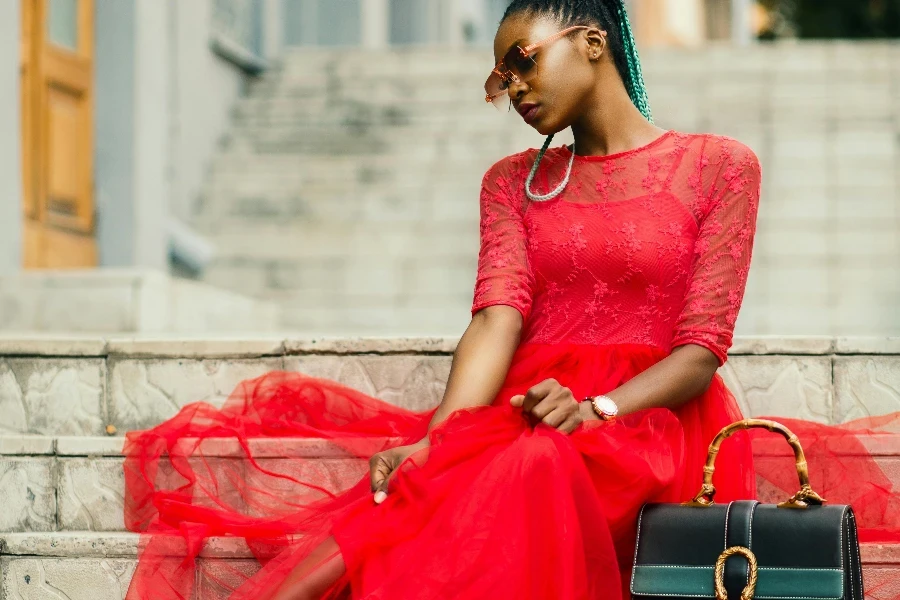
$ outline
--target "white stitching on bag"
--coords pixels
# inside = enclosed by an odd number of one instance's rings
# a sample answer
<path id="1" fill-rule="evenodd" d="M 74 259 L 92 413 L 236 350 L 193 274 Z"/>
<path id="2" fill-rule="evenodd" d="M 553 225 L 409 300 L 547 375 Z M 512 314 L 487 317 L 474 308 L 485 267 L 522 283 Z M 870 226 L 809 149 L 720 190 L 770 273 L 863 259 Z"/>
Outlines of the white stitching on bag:
<path id="1" fill-rule="evenodd" d="M 630 586 L 630 590 L 633 595 L 634 593 L 634 573 L 637 566 L 639 543 L 640 545 L 640 540 L 642 521 L 643 514 L 645 509 L 647 505 L 645 504 L 641 509 L 639 516 L 636 541 L 635 548 L 634 559 L 631 577 Z"/>

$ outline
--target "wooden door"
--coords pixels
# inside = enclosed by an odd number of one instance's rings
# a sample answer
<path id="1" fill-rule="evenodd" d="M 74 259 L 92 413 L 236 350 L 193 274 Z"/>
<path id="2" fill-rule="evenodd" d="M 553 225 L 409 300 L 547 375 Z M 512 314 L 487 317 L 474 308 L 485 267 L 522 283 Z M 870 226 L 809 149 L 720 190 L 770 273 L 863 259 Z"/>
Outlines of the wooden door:
<path id="1" fill-rule="evenodd" d="M 93 0 L 22 0 L 22 130 L 24 193 L 24 262 L 26 268 L 73 268 L 94 266 L 98 263 L 94 229 L 93 168 Z"/>

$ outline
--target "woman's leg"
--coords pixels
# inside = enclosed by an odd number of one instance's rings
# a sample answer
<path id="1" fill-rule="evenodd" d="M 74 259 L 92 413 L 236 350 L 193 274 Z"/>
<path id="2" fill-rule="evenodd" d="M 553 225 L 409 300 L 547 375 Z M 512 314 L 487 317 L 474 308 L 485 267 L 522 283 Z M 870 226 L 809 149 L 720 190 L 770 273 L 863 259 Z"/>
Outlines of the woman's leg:
<path id="1" fill-rule="evenodd" d="M 346 570 L 345 564 L 339 548 L 334 538 L 330 537 L 321 544 L 302 562 L 295 567 L 272 598 L 272 600 L 317 600 L 335 584 L 344 574 Z"/>

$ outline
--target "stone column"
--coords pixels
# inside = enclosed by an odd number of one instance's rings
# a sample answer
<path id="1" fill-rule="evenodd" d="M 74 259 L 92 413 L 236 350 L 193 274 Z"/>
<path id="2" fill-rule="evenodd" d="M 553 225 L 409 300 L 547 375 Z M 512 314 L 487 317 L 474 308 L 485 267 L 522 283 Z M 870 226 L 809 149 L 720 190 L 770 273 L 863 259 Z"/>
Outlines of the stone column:
<path id="1" fill-rule="evenodd" d="M 272 60 L 280 57 L 284 48 L 285 32 L 283 0 L 263 0 L 262 11 L 262 56 L 267 60 Z"/>
<path id="2" fill-rule="evenodd" d="M 22 258 L 21 252 L 23 217 L 21 146 L 22 142 L 20 100 L 20 54 L 21 24 L 19 0 L 6 0 L 0 3 L 0 275 L 15 272 L 21 268 Z"/>
<path id="3" fill-rule="evenodd" d="M 363 0 L 360 5 L 362 47 L 376 49 L 385 48 L 389 45 L 390 29 L 390 13 L 389 0 Z"/>
<path id="4" fill-rule="evenodd" d="M 95 187 L 98 210 L 98 240 L 101 266 L 138 266 L 166 270 L 168 266 L 167 222 L 169 209 L 168 145 L 170 96 L 169 91 L 170 3 L 166 0 L 118 0 L 114 2 L 98 2 L 95 13 L 96 31 L 95 79 L 96 161 Z"/>
<path id="5" fill-rule="evenodd" d="M 753 39 L 753 33 L 751 29 L 751 20 L 752 0 L 731 0 L 732 32 L 732 41 L 737 44 L 742 45 L 750 44 Z"/>

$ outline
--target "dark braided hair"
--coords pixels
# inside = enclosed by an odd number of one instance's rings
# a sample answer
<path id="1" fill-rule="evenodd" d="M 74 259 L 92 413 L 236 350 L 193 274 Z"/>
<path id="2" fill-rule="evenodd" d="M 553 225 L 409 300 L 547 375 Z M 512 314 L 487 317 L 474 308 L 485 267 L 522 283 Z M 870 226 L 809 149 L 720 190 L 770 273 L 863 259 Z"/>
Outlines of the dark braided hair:
<path id="1" fill-rule="evenodd" d="M 618 71 L 634 104 L 649 121 L 653 120 L 640 62 L 630 22 L 622 0 L 512 0 L 504 14 L 501 23 L 512 15 L 523 13 L 551 18 L 559 22 L 563 28 L 576 25 L 598 25 L 607 31 L 607 43 Z"/>

